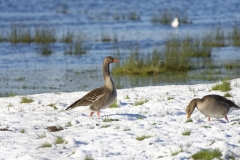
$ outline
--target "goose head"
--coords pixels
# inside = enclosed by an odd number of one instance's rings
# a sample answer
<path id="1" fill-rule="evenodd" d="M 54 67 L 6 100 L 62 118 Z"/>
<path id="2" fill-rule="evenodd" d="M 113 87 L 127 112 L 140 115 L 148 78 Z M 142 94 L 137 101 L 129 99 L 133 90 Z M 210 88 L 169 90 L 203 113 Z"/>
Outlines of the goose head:
<path id="1" fill-rule="evenodd" d="M 108 64 L 116 62 L 119 62 L 119 60 L 114 58 L 111 56 L 107 56 L 106 58 L 105 56 L 104 63 L 104 64 Z"/>
<path id="2" fill-rule="evenodd" d="M 187 114 L 187 118 L 191 118 L 190 117 L 197 105 L 196 101 L 197 100 L 193 99 L 186 108 L 186 110 L 185 110 Z"/>

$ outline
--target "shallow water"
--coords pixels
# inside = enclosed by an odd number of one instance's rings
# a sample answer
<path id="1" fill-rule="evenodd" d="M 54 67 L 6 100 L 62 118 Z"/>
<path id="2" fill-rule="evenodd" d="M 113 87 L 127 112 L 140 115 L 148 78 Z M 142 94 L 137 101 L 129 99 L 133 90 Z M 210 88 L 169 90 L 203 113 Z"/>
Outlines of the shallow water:
<path id="1" fill-rule="evenodd" d="M 63 33 L 69 30 L 74 31 L 75 34 L 84 33 L 87 37 L 87 54 L 79 56 L 70 56 L 64 55 L 64 44 L 57 42 L 51 45 L 53 52 L 51 56 L 44 56 L 38 53 L 38 47 L 35 43 L 29 44 L 18 44 L 14 45 L 7 42 L 0 42 L 0 90 L 1 95 L 12 93 L 21 94 L 30 94 L 48 92 L 90 90 L 103 84 L 101 66 L 103 58 L 108 55 L 113 55 L 118 48 L 122 50 L 128 50 L 132 47 L 137 44 L 141 50 L 147 51 L 156 46 L 161 46 L 170 35 L 182 36 L 189 35 L 198 35 L 212 30 L 219 25 L 227 32 L 231 29 L 232 25 L 240 20 L 240 3 L 238 0 L 224 1 L 190 1 L 179 1 L 175 0 L 167 1 L 160 1 L 156 0 L 146 1 L 133 0 L 111 1 L 101 0 L 97 1 L 64 1 L 42 0 L 38 1 L 28 0 L 11 0 L 0 2 L 0 33 L 5 34 L 9 33 L 11 25 L 16 24 L 23 24 L 29 27 L 44 25 L 50 26 L 56 28 L 57 37 L 61 37 Z M 115 83 L 119 88 L 123 88 L 150 85 L 179 84 L 189 84 L 203 82 L 184 78 L 180 79 L 168 78 L 172 76 L 161 75 L 153 77 L 132 76 L 120 75 L 113 75 Z M 181 25 L 178 29 L 173 29 L 170 25 L 152 24 L 151 19 L 153 14 L 165 12 L 163 11 L 167 10 L 179 15 L 186 14 L 193 23 Z M 236 61 L 240 60 L 239 47 L 214 48 L 211 55 L 215 61 L 228 61 L 232 60 Z M 130 12 L 136 13 L 140 16 L 140 20 L 134 21 L 126 18 L 117 21 L 114 17 L 117 14 L 127 16 Z M 112 42 L 101 42 L 102 34 L 109 34 L 112 38 L 115 34 L 118 39 L 116 43 Z M 128 53 L 123 52 L 117 57 L 122 62 L 128 55 Z M 239 77 L 235 72 L 231 77 Z M 209 83 L 208 79 L 203 83 Z"/>

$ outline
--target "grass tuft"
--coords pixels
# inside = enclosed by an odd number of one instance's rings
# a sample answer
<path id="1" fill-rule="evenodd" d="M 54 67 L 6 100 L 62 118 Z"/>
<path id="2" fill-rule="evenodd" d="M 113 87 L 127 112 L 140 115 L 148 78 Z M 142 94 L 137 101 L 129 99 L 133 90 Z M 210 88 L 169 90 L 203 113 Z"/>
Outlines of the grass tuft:
<path id="1" fill-rule="evenodd" d="M 20 104 L 21 103 L 30 103 L 34 102 L 34 100 L 30 98 L 26 97 L 22 97 L 21 100 Z"/>
<path id="2" fill-rule="evenodd" d="M 186 130 L 182 132 L 182 135 L 184 136 L 188 136 L 192 133 L 191 132 L 190 130 Z"/>
<path id="3" fill-rule="evenodd" d="M 235 24 L 232 28 L 232 32 L 229 33 L 230 38 L 231 36 L 232 41 L 232 45 L 235 46 L 240 46 L 240 27 L 236 25 Z"/>
<path id="4" fill-rule="evenodd" d="M 32 41 L 32 39 L 31 30 L 27 27 L 23 25 L 19 25 L 15 24 L 16 25 L 12 25 L 11 28 L 9 38 L 9 42 L 12 43 L 16 44 L 17 43 L 31 43 Z"/>
<path id="5" fill-rule="evenodd" d="M 185 121 L 185 123 L 192 122 L 193 122 L 193 120 L 189 118 Z"/>
<path id="6" fill-rule="evenodd" d="M 56 103 L 51 103 L 46 106 L 49 106 L 55 109 L 55 110 L 59 109 L 56 107 Z"/>
<path id="7" fill-rule="evenodd" d="M 148 138 L 153 137 L 149 135 L 143 135 L 135 138 L 137 139 L 135 140 L 141 141 Z"/>
<path id="8" fill-rule="evenodd" d="M 211 160 L 215 158 L 221 159 L 220 158 L 222 155 L 219 149 L 215 149 L 213 150 L 203 150 L 198 152 L 193 155 L 192 156 L 193 159 L 196 160 L 200 160 L 198 159 L 205 160 Z"/>
<path id="9" fill-rule="evenodd" d="M 62 137 L 58 136 L 55 141 L 55 144 L 60 144 L 64 143 L 64 141 Z"/>
<path id="10" fill-rule="evenodd" d="M 21 133 L 25 133 L 26 132 L 25 129 L 21 129 L 20 131 Z"/>
<path id="11" fill-rule="evenodd" d="M 65 127 L 71 127 L 72 125 L 72 123 L 71 122 L 67 122 L 65 125 Z"/>
<path id="12" fill-rule="evenodd" d="M 84 37 L 81 35 L 80 35 L 76 38 L 78 39 L 74 42 L 69 44 L 68 47 L 69 48 L 65 48 L 64 53 L 66 55 L 81 55 L 86 53 L 86 47 L 84 43 Z"/>
<path id="13" fill-rule="evenodd" d="M 141 105 L 149 101 L 146 99 L 141 99 L 134 102 L 135 107 L 136 106 Z"/>
<path id="14" fill-rule="evenodd" d="M 103 125 L 99 128 L 107 128 L 111 126 L 110 124 L 106 124 L 104 125 Z"/>
<path id="15" fill-rule="evenodd" d="M 85 160 L 94 160 L 94 158 L 92 156 L 88 155 L 86 155 L 84 159 Z"/>
<path id="16" fill-rule="evenodd" d="M 44 143 L 38 147 L 41 148 L 52 147 L 52 144 L 47 142 Z"/>
<path id="17" fill-rule="evenodd" d="M 112 104 L 111 105 L 109 108 L 119 108 L 120 107 L 117 102 L 117 100 Z"/>
<path id="18" fill-rule="evenodd" d="M 226 92 L 231 90 L 230 83 L 229 81 L 223 81 L 223 82 L 212 87 L 212 90 L 219 90 L 223 92 Z"/>
<path id="19" fill-rule="evenodd" d="M 37 139 L 45 138 L 46 137 L 46 133 L 42 133 L 44 134 L 37 134 Z"/>
<path id="20" fill-rule="evenodd" d="M 226 93 L 225 92 L 224 97 L 232 97 L 230 93 Z"/>

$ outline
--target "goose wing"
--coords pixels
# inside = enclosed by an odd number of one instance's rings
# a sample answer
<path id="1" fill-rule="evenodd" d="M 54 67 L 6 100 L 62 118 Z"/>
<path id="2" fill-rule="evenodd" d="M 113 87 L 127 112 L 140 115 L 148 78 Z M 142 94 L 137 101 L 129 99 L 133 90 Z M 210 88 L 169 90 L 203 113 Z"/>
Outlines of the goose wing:
<path id="1" fill-rule="evenodd" d="M 79 106 L 88 106 L 90 105 L 100 97 L 104 94 L 104 90 L 102 86 L 101 88 L 97 88 L 91 91 L 84 96 L 83 97 L 72 104 L 67 108 L 65 109 L 68 110 L 75 108 Z"/>

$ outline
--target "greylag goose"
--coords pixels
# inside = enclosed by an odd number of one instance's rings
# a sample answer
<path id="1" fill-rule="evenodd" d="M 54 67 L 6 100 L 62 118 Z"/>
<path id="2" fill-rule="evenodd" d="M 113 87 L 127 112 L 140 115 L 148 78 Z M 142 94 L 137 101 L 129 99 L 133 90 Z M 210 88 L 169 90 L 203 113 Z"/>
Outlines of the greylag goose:
<path id="1" fill-rule="evenodd" d="M 227 115 L 228 114 L 232 111 L 238 109 L 240 109 L 235 103 L 229 100 L 224 97 L 217 95 L 207 95 L 202 98 L 203 99 L 197 98 L 193 99 L 186 108 L 187 118 L 191 118 L 190 117 L 196 107 L 204 116 L 208 117 L 208 121 L 210 121 L 210 117 L 217 118 L 223 118 L 223 117 L 229 122 Z"/>
<path id="2" fill-rule="evenodd" d="M 94 89 L 78 100 L 69 106 L 66 110 L 70 110 L 75 108 L 78 107 L 87 106 L 88 109 L 91 110 L 90 116 L 91 118 L 95 111 L 97 114 L 98 118 L 100 118 L 100 110 L 103 109 L 107 108 L 116 100 L 117 94 L 114 84 L 109 71 L 109 64 L 114 62 L 118 62 L 120 61 L 110 56 L 108 56 L 104 59 L 102 67 L 104 80 L 104 84 L 102 87 Z"/>

